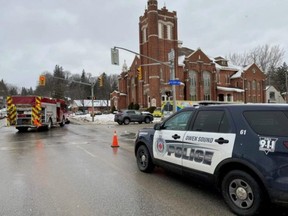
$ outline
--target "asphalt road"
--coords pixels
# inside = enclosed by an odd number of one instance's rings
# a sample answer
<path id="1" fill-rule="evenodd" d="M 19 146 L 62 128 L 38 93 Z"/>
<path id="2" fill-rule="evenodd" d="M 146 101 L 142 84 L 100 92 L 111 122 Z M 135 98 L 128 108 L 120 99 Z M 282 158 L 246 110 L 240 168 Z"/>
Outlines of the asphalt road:
<path id="1" fill-rule="evenodd" d="M 153 126 L 153 124 L 146 125 L 132 124 L 126 126 L 114 124 L 107 125 L 75 124 L 70 124 L 62 128 L 54 128 L 49 131 L 18 133 L 16 129 L 8 127 L 0 127 L 1 140 L 0 147 L 0 168 L 1 172 L 0 185 L 0 215 L 24 216 L 45 215 L 61 216 L 124 215 L 157 215 L 161 216 L 176 215 L 232 215 L 219 194 L 214 189 L 170 173 L 158 168 L 151 174 L 146 174 L 139 171 L 136 164 L 133 145 L 135 134 L 140 127 Z M 119 148 L 111 148 L 114 132 L 117 132 Z M 273 215 L 285 215 L 282 209 L 273 209 Z"/>

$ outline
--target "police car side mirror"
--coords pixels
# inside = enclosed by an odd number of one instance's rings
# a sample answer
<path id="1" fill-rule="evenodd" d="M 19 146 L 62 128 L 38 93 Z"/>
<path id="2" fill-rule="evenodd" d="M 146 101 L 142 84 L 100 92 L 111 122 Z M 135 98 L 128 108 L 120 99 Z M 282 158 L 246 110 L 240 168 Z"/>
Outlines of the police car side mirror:
<path id="1" fill-rule="evenodd" d="M 160 123 L 156 123 L 154 126 L 154 130 L 161 130 L 161 128 L 162 124 Z"/>

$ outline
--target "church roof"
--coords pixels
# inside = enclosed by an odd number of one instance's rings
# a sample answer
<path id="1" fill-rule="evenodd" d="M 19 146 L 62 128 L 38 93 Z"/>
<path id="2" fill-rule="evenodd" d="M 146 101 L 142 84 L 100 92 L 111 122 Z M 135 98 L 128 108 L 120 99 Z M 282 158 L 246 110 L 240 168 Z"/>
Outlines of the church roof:
<path id="1" fill-rule="evenodd" d="M 188 56 L 195 51 L 191 49 L 186 47 L 181 47 L 179 48 L 178 49 L 178 56 L 183 56 L 183 55 L 187 57 Z"/>

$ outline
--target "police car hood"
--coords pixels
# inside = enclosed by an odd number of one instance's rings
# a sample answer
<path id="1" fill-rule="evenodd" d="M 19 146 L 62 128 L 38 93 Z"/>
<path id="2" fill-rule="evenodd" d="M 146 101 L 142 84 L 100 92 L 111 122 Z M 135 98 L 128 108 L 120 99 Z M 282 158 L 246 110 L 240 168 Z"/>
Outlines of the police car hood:
<path id="1" fill-rule="evenodd" d="M 139 130 L 138 132 L 138 136 L 147 136 L 154 135 L 155 131 L 154 128 L 150 127 L 151 128 L 144 128 Z"/>

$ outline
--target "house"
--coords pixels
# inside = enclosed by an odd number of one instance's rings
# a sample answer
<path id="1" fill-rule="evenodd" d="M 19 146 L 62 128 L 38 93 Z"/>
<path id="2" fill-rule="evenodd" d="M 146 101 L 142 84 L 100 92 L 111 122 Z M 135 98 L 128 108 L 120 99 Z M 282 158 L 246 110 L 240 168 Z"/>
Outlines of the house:
<path id="1" fill-rule="evenodd" d="M 284 99 L 282 95 L 274 86 L 268 85 L 270 86 L 266 86 L 266 103 L 286 103 L 285 98 Z"/>
<path id="2" fill-rule="evenodd" d="M 73 100 L 71 107 L 72 111 L 75 112 L 79 110 L 83 111 L 84 112 L 91 113 L 92 111 L 92 100 L 82 99 L 84 100 Z M 101 112 L 105 111 L 110 110 L 110 101 L 108 100 L 93 100 L 94 110 L 97 111 L 101 111 Z"/>

